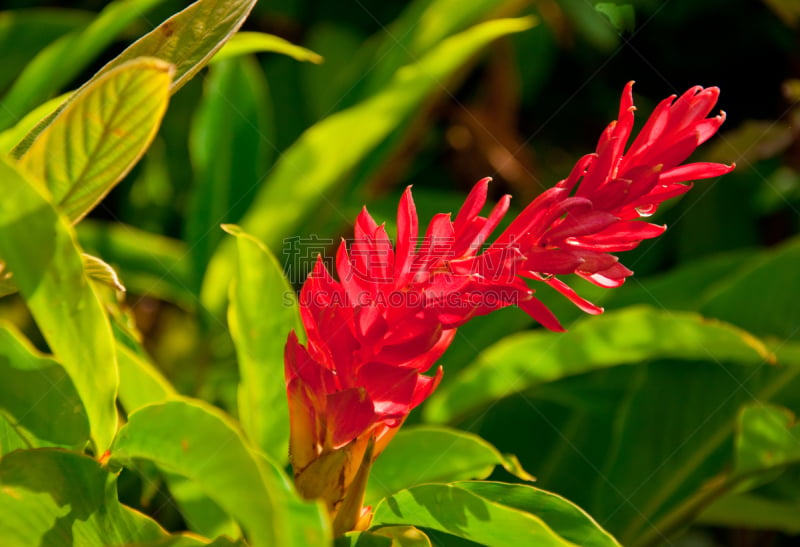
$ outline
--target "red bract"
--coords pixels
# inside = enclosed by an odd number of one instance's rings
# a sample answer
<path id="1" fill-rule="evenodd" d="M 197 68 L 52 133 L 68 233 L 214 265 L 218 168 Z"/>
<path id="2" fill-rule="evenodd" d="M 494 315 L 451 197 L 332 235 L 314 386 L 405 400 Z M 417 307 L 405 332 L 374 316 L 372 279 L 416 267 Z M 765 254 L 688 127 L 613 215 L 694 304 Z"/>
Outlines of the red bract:
<path id="1" fill-rule="evenodd" d="M 587 313 L 600 313 L 602 309 L 581 298 L 556 275 L 575 273 L 602 287 L 617 287 L 632 273 L 610 253 L 634 249 L 642 240 L 659 236 L 666 228 L 637 220 L 651 215 L 662 201 L 690 190 L 687 180 L 714 177 L 728 172 L 734 167 L 712 163 L 680 164 L 719 128 L 725 115 L 707 118 L 718 97 L 718 88 L 692 88 L 679 98 L 671 97 L 661 102 L 627 151 L 635 110 L 629 83 L 623 92 L 618 121 L 611 123 L 600 138 L 596 152 L 580 159 L 568 177 L 530 203 L 488 248 L 485 243 L 508 210 L 510 197 L 503 196 L 486 218 L 479 215 L 486 202 L 489 178 L 478 182 L 453 220 L 449 214 L 436 214 L 420 239 L 418 220 L 410 189 L 403 194 L 397 212 L 397 246 L 364 208 L 356 220 L 352 244 L 340 243 L 335 262 L 338 281 L 331 276 L 320 258 L 300 293 L 301 314 L 308 340 L 304 347 L 293 333 L 286 344 L 286 377 L 291 419 L 291 456 L 297 485 L 304 495 L 326 499 L 339 532 L 354 528 L 361 517 L 359 492 L 352 484 L 363 482 L 372 460 L 379 454 L 411 410 L 431 394 L 442 376 L 441 366 L 433 376 L 425 375 L 452 342 L 457 328 L 471 318 L 514 304 L 551 330 L 563 330 L 557 319 L 536 297 L 524 279 L 539 280 L 558 290 Z"/>

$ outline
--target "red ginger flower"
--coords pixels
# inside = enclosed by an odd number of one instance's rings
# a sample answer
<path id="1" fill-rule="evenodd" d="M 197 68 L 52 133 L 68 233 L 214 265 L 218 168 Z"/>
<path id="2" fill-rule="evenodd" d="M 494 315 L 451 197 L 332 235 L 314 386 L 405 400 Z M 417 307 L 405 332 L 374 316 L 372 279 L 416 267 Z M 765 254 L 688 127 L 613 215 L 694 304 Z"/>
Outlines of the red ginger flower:
<path id="1" fill-rule="evenodd" d="M 557 319 L 536 297 L 523 278 L 538 280 L 550 285 L 588 313 L 601 313 L 602 309 L 583 299 L 555 275 L 574 273 L 602 287 L 618 287 L 632 273 L 609 253 L 634 249 L 642 240 L 659 236 L 666 228 L 637 220 L 652 215 L 662 201 L 689 191 L 686 180 L 715 177 L 728 172 L 734 167 L 713 163 L 680 164 L 724 122 L 724 113 L 707 119 L 718 97 L 718 88 L 693 87 L 676 100 L 671 96 L 660 103 L 627 151 L 634 111 L 630 82 L 623 91 L 618 121 L 612 122 L 601 136 L 596 152 L 580 159 L 568 177 L 530 203 L 486 250 L 483 245 L 508 210 L 510 197 L 505 195 L 485 218 L 479 214 L 485 204 L 489 179 L 479 180 L 453 221 L 448 213 L 434 216 L 418 248 L 418 220 L 410 188 L 401 197 L 397 218 L 397 247 L 364 208 L 357 218 L 349 251 L 343 240 L 336 255 L 337 281 L 332 278 L 320 258 L 300 293 L 301 315 L 308 339 L 304 347 L 292 332 L 286 346 L 286 378 L 291 420 L 291 456 L 297 487 L 307 497 L 321 497 L 327 502 L 339 533 L 363 525 L 370 512 L 360 508 L 368 468 L 411 411 L 432 393 L 442 376 L 441 366 L 432 377 L 425 374 L 451 344 L 457 328 L 472 317 L 515 304 L 550 330 L 563 330 Z"/>

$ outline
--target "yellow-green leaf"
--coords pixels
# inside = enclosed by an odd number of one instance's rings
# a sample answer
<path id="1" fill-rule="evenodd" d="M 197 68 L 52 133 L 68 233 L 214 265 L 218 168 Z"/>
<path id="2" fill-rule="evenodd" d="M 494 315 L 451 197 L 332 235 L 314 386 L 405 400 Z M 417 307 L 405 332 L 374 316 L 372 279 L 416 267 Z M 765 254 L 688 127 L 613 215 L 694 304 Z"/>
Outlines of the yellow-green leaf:
<path id="1" fill-rule="evenodd" d="M 70 376 L 84 404 L 96 449 L 100 453 L 110 445 L 117 426 L 116 400 L 118 381 L 118 373 L 113 338 L 109 322 L 100 300 L 86 274 L 81 251 L 76 242 L 73 229 L 37 189 L 35 184 L 4 159 L 0 159 L 0 189 L 4 198 L 0 201 L 0 255 L 13 274 L 13 278 L 51 350 Z"/>
<path id="2" fill-rule="evenodd" d="M 323 57 L 308 49 L 294 44 L 280 37 L 270 34 L 255 32 L 239 32 L 232 37 L 218 52 L 210 62 L 215 63 L 234 57 L 253 53 L 268 52 L 284 54 L 298 61 L 303 61 L 318 64 L 323 62 Z"/>
<path id="3" fill-rule="evenodd" d="M 169 64 L 156 59 L 142 58 L 126 63 L 107 73 L 80 91 L 37 138 L 19 161 L 24 169 L 46 184 L 56 202 L 73 222 L 83 217 L 125 176 L 146 150 L 156 133 L 168 103 L 170 85 L 174 68 Z"/>

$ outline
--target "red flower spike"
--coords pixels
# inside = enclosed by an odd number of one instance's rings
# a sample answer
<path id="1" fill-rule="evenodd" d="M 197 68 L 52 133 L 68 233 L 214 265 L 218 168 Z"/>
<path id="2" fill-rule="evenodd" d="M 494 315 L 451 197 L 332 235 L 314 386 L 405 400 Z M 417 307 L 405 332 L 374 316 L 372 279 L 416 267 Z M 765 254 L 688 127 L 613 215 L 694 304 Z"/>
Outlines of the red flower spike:
<path id="1" fill-rule="evenodd" d="M 716 132 L 725 119 L 724 113 L 707 119 L 718 98 L 718 88 L 693 87 L 679 97 L 672 96 L 660 102 L 629 147 L 635 112 L 631 81 L 622 92 L 618 120 L 609 124 L 599 139 L 595 152 L 581 157 L 567 177 L 532 201 L 487 249 L 482 247 L 508 211 L 510 196 L 503 196 L 486 218 L 480 215 L 487 200 L 489 178 L 475 184 L 455 218 L 441 212 L 432 218 L 418 247 L 418 218 L 410 187 L 404 191 L 398 207 L 396 248 L 365 208 L 356 219 L 352 243 L 342 242 L 335 257 L 336 280 L 328 272 L 320 258 L 300 292 L 301 317 L 309 340 L 304 348 L 292 333 L 286 345 L 286 373 L 291 425 L 291 457 L 298 489 L 305 495 L 324 499 L 339 526 L 369 518 L 369 510 L 357 512 L 358 488 L 363 488 L 363 474 L 398 430 L 410 411 L 432 394 L 443 375 L 440 366 L 433 377 L 425 374 L 449 347 L 459 327 L 473 317 L 515 304 L 548 329 L 562 332 L 561 323 L 536 296 L 524 279 L 541 282 L 562 294 L 587 314 L 601 314 L 603 309 L 582 298 L 558 276 L 573 273 L 601 287 L 619 287 L 632 273 L 612 253 L 634 249 L 641 241 L 659 236 L 667 228 L 639 220 L 653 214 L 662 202 L 690 190 L 689 180 L 721 176 L 734 167 L 708 162 L 682 164 L 697 147 Z"/>

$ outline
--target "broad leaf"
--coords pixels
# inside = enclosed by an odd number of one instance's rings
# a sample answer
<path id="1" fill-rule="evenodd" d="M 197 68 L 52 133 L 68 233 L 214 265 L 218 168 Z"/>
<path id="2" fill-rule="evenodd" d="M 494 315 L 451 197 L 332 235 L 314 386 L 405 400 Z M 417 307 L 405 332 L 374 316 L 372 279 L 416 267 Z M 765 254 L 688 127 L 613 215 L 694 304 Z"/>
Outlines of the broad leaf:
<path id="1" fill-rule="evenodd" d="M 232 337 L 236 346 L 241 382 L 238 393 L 239 413 L 243 429 L 251 440 L 276 462 L 285 463 L 288 457 L 289 421 L 284 375 L 284 348 L 289 332 L 294 330 L 302 336 L 303 331 L 294 291 L 284 276 L 281 266 L 269 250 L 257 240 L 233 226 L 226 226 L 225 230 L 236 237 L 238 253 L 238 270 L 231 287 L 231 300 L 228 317 Z"/>
<path id="2" fill-rule="evenodd" d="M 754 256 L 739 269 L 712 286 L 705 298 L 700 309 L 704 314 L 731 322 L 758 335 L 776 335 L 786 339 L 800 340 L 800 331 L 796 328 L 800 321 L 800 307 L 796 305 L 800 298 L 800 286 L 797 282 L 797 272 L 800 265 L 800 238 L 794 238 L 776 248 Z"/>
<path id="3" fill-rule="evenodd" d="M 89 440 L 89 423 L 80 398 L 71 380 L 61 365 L 36 351 L 24 337 L 13 325 L 0 322 L 0 413 L 7 417 L 9 425 L 32 447 L 57 446 L 81 451 Z M 0 445 L 0 455 L 7 451 Z"/>
<path id="4" fill-rule="evenodd" d="M 122 343 L 116 342 L 116 347 L 120 378 L 119 399 L 127 413 L 131 413 L 146 405 L 165 401 L 178 394 L 170 383 L 146 357 L 137 353 Z"/>
<path id="5" fill-rule="evenodd" d="M 118 376 L 113 337 L 104 309 L 85 272 L 82 256 L 71 227 L 29 180 L 4 160 L 0 160 L 0 176 L 3 198 L 0 202 L 0 256 L 13 274 L 13 280 L 18 286 L 51 350 L 70 376 L 82 400 L 90 423 L 92 436 L 98 455 L 110 445 L 117 428 L 116 400 Z"/>
<path id="6" fill-rule="evenodd" d="M 417 486 L 397 493 L 381 502 L 375 510 L 373 526 L 404 524 L 433 529 L 489 546 L 524 545 L 559 546 L 614 546 L 619 545 L 587 515 L 574 505 L 556 495 L 532 487 L 499 483 L 484 487 L 457 482 L 450 484 L 432 484 Z M 568 538 L 578 539 L 583 543 L 576 543 Z M 528 510 L 541 511 L 540 515 Z"/>
<path id="7" fill-rule="evenodd" d="M 513 457 L 504 456 L 493 446 L 476 435 L 453 429 L 429 426 L 419 426 L 401 429 L 392 441 L 376 460 L 371 470 L 364 503 L 370 505 L 402 489 L 429 482 L 446 482 L 469 479 L 482 479 L 488 477 L 497 465 L 503 466 L 510 472 L 528 480 L 534 479 L 523 471 Z"/>
<path id="8" fill-rule="evenodd" d="M 89 24 L 62 37 L 45 48 L 28 64 L 11 89 L 0 103 L 0 128 L 4 129 L 14 124 L 33 107 L 48 98 L 77 76 L 91 64 L 99 53 L 104 49 L 132 22 L 160 3 L 161 0 L 118 0 L 109 4 Z"/>
<path id="9" fill-rule="evenodd" d="M 508 484 L 497 482 L 472 481 L 455 483 L 459 486 L 482 497 L 540 517 L 554 530 L 566 539 L 584 547 L 610 547 L 619 545 L 615 539 L 599 526 L 597 522 L 584 511 L 559 495 L 526 485 Z"/>
<path id="10" fill-rule="evenodd" d="M 696 314 L 655 310 L 647 307 L 633 307 L 600 316 L 588 318 L 576 325 L 566 334 L 541 331 L 524 332 L 506 337 L 487 349 L 453 381 L 434 394 L 425 407 L 425 417 L 430 421 L 443 423 L 477 410 L 495 400 L 528 390 L 537 385 L 596 369 L 640 362 L 647 359 L 670 358 L 703 360 L 710 358 L 722 361 L 756 364 L 775 359 L 759 341 L 747 333 L 727 324 L 707 320 Z"/>
<path id="11" fill-rule="evenodd" d="M 0 151 L 4 154 L 10 154 L 15 147 L 45 118 L 53 114 L 73 93 L 69 92 L 46 101 L 30 111 L 15 124 L 9 128 L 0 133 Z"/>
<path id="12" fill-rule="evenodd" d="M 80 90 L 45 130 L 41 132 L 20 161 L 21 166 L 38 179 L 44 181 L 58 204 L 71 221 L 76 222 L 88 213 L 129 171 L 145 151 L 154 137 L 167 106 L 173 69 L 171 65 L 155 59 L 143 58 L 126 63 L 105 74 Z"/>
<path id="13" fill-rule="evenodd" d="M 117 496 L 116 476 L 100 466 L 99 462 L 80 454 L 52 449 L 18 451 L 3 457 L 0 464 L 0 529 L 3 545 L 11 547 L 80 545 L 88 547 L 103 547 L 113 545 L 149 545 L 154 541 L 158 545 L 203 545 L 200 541 L 177 537 L 166 543 L 159 543 L 169 536 L 155 521 L 119 503 Z"/>
<path id="14" fill-rule="evenodd" d="M 211 58 L 240 27 L 255 4 L 257 0 L 198 0 L 187 8 L 174 15 L 130 46 L 118 56 L 108 63 L 86 83 L 82 87 L 86 87 L 105 74 L 129 61 L 142 57 L 154 57 L 175 66 L 174 76 L 170 89 L 173 94 L 206 65 Z M 31 131 L 14 151 L 16 157 L 22 156 L 38 135 L 68 103 L 65 103 L 55 112 L 43 120 Z"/>
<path id="15" fill-rule="evenodd" d="M 302 220 L 313 213 L 371 151 L 390 135 L 395 128 L 414 114 L 426 97 L 439 90 L 441 84 L 478 51 L 499 37 L 531 28 L 533 22 L 529 19 L 502 19 L 481 24 L 445 40 L 429 51 L 415 63 L 404 67 L 381 92 L 351 108 L 328 117 L 305 132 L 280 158 L 258 193 L 250 209 L 241 222 L 242 228 L 263 241 L 268 247 L 276 249 L 281 247 L 283 237 L 290 235 Z M 221 289 L 232 275 L 232 245 L 222 244 L 210 263 L 202 291 L 202 300 L 210 310 L 217 313 L 223 309 L 224 293 Z M 360 128 L 354 138 L 353 127 Z"/>
<path id="16" fill-rule="evenodd" d="M 171 89 L 173 94 L 206 65 L 214 55 L 234 34 L 241 27 L 257 0 L 198 0 L 185 9 L 169 18 L 149 33 L 138 40 L 103 68 L 95 77 L 137 57 L 155 57 L 174 65 L 176 69 Z"/>
<path id="17" fill-rule="evenodd" d="M 307 516 L 311 510 L 317 515 L 322 508 L 316 505 L 306 506 L 295 500 L 286 478 L 253 451 L 229 419 L 222 412 L 200 401 L 175 400 L 160 404 L 146 406 L 130 415 L 128 423 L 120 430 L 112 451 L 112 460 L 122 463 L 135 459 L 144 459 L 152 462 L 165 471 L 179 474 L 199 484 L 212 501 L 238 521 L 249 535 L 254 546 L 281 545 L 318 545 L 324 543 L 327 532 L 322 526 L 323 518 L 316 517 L 317 528 L 312 527 L 307 519 L 299 520 L 290 516 L 290 507 L 298 506 L 298 513 Z M 297 542 L 297 536 L 302 532 L 306 542 Z"/>
<path id="18" fill-rule="evenodd" d="M 334 543 L 334 547 L 431 547 L 431 540 L 420 530 L 411 526 L 386 526 L 367 532 L 349 532 L 338 538 Z"/>

